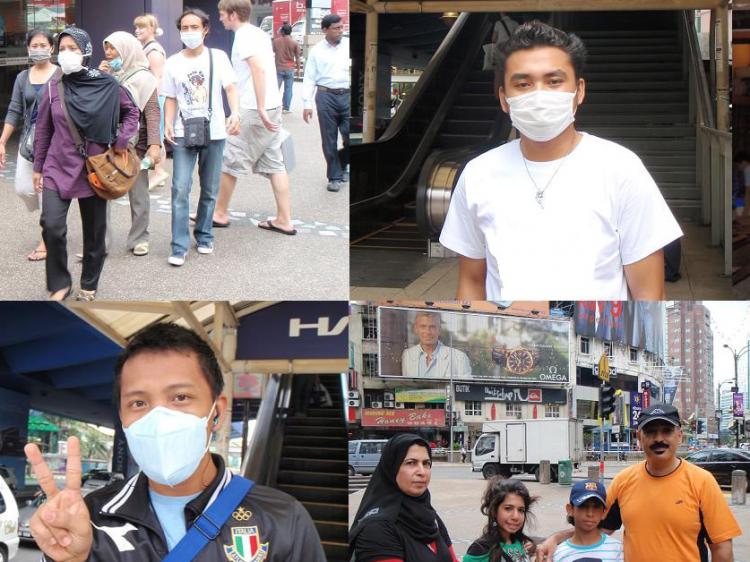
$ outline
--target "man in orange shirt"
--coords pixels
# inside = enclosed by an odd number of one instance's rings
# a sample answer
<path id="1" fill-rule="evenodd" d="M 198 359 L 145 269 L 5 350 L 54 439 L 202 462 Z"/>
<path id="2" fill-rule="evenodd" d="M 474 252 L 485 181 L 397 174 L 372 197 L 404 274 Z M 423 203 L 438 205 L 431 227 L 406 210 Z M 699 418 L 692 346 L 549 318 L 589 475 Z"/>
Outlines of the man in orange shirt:
<path id="1" fill-rule="evenodd" d="M 676 456 L 676 451 L 683 438 L 678 410 L 669 404 L 655 404 L 642 411 L 638 421 L 638 439 L 646 456 L 645 462 L 630 466 L 616 475 L 607 492 L 608 512 L 601 525 L 603 530 L 610 533 L 624 525 L 624 544 L 625 560 L 629 562 L 707 562 L 710 549 L 712 562 L 733 562 L 732 538 L 743 534 L 716 481 L 710 473 Z M 552 560 L 552 553 L 556 545 L 569 537 L 570 532 L 560 532 L 551 537 L 538 548 L 538 561 Z"/>
<path id="2" fill-rule="evenodd" d="M 290 24 L 284 23 L 281 27 L 279 36 L 274 39 L 272 43 L 275 56 L 278 84 L 280 89 L 283 82 L 284 88 L 282 107 L 284 113 L 289 113 L 290 109 L 295 72 L 299 73 L 301 53 L 301 49 L 299 45 L 291 36 L 292 28 Z"/>

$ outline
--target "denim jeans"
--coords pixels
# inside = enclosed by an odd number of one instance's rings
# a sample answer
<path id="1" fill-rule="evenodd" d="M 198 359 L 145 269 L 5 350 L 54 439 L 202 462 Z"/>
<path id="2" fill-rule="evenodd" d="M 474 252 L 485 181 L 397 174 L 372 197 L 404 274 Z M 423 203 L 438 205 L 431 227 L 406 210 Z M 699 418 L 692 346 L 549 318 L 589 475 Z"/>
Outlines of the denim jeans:
<path id="1" fill-rule="evenodd" d="M 292 98 L 294 79 L 294 69 L 289 69 L 284 71 L 277 71 L 277 76 L 279 88 L 281 88 L 282 82 L 284 86 L 283 99 L 282 105 L 284 110 L 290 110 L 290 106 Z"/>
<path id="2" fill-rule="evenodd" d="M 189 248 L 189 198 L 195 165 L 197 158 L 199 168 L 200 194 L 194 230 L 194 234 L 197 244 L 206 247 L 213 243 L 212 222 L 219 186 L 223 151 L 225 140 L 211 140 L 206 148 L 185 148 L 183 138 L 177 138 L 173 150 L 172 215 L 172 240 L 171 247 L 172 255 L 185 255 Z"/>

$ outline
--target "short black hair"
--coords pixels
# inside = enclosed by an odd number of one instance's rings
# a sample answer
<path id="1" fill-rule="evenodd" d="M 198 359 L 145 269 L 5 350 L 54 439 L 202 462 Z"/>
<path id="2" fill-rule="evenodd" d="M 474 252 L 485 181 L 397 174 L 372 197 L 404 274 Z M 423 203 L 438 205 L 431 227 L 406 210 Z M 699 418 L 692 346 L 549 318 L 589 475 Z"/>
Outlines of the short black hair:
<path id="1" fill-rule="evenodd" d="M 573 506 L 576 507 L 583 507 L 592 502 L 598 506 L 602 506 L 606 511 L 606 507 L 596 498 L 592 497 L 585 501 L 579 506 Z M 569 524 L 575 526 L 575 521 L 573 515 L 567 515 L 566 520 Z M 603 519 L 597 526 L 597 528 L 602 528 Z"/>
<path id="2" fill-rule="evenodd" d="M 29 47 L 34 37 L 40 36 L 44 36 L 50 45 L 50 46 L 54 46 L 55 43 L 53 34 L 48 30 L 43 28 L 34 28 L 27 33 L 26 38 L 26 46 Z"/>
<path id="3" fill-rule="evenodd" d="M 568 33 L 537 20 L 532 20 L 519 26 L 500 50 L 500 55 L 498 63 L 498 68 L 504 84 L 505 67 L 507 59 L 514 53 L 520 50 L 532 49 L 536 47 L 555 47 L 564 51 L 570 58 L 574 71 L 576 80 L 582 77 L 587 54 L 585 46 L 581 39 L 573 33 Z"/>
<path id="4" fill-rule="evenodd" d="M 328 14 L 322 18 L 321 23 L 321 29 L 325 30 L 332 25 L 341 21 L 341 17 L 336 14 Z"/>
<path id="5" fill-rule="evenodd" d="M 184 9 L 182 13 L 176 21 L 177 29 L 181 31 L 181 24 L 182 20 L 185 16 L 192 15 L 198 17 L 201 21 L 204 28 L 209 29 L 210 19 L 209 15 L 202 10 L 198 8 L 193 8 L 189 7 Z"/>
<path id="6" fill-rule="evenodd" d="M 224 379 L 216 357 L 210 345 L 193 331 L 170 322 L 156 324 L 146 327 L 135 334 L 119 356 L 116 363 L 113 396 L 114 405 L 119 409 L 120 403 L 120 380 L 123 367 L 127 361 L 142 352 L 177 351 L 195 353 L 204 376 L 211 389 L 212 399 L 216 400 L 222 392 L 224 387 Z"/>
<path id="7" fill-rule="evenodd" d="M 292 26 L 289 23 L 285 22 L 280 28 L 280 32 L 285 35 L 291 35 L 292 30 Z"/>

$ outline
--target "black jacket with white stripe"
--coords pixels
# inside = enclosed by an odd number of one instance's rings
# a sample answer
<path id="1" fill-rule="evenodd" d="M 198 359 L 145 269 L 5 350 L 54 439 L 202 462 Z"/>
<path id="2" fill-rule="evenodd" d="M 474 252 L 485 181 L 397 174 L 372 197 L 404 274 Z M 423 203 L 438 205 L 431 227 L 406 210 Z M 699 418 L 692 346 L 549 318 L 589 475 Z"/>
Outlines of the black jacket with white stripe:
<path id="1" fill-rule="evenodd" d="M 326 562 L 326 558 L 316 529 L 307 511 L 297 500 L 285 493 L 272 488 L 255 485 L 223 526 L 219 535 L 193 559 L 198 562 Z M 128 480 L 110 485 L 91 493 L 84 498 L 89 510 L 93 527 L 93 546 L 88 562 L 159 562 L 167 555 L 168 550 L 163 531 L 151 505 L 148 490 L 148 480 L 144 473 L 139 473 Z M 217 477 L 199 496 L 186 505 L 185 516 L 188 528 L 228 484 L 232 476 L 219 455 L 211 455 L 218 469 Z"/>

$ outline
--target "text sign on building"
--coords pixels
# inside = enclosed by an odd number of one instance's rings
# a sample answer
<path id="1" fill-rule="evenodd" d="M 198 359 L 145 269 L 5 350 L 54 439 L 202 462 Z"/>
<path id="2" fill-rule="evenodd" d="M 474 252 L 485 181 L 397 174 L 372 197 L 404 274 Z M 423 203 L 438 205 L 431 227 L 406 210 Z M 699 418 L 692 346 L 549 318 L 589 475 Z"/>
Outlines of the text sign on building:
<path id="1" fill-rule="evenodd" d="M 533 388 L 509 385 L 499 385 L 472 383 L 456 383 L 454 387 L 454 396 L 456 401 L 491 401 L 506 402 L 564 404 L 568 403 L 565 389 Z"/>
<path id="2" fill-rule="evenodd" d="M 395 391 L 395 402 L 412 403 L 442 403 L 446 402 L 446 392 L 445 388 L 429 389 L 414 389 L 399 387 L 397 387 Z"/>
<path id="3" fill-rule="evenodd" d="M 528 318 L 452 311 L 378 307 L 379 375 L 385 377 L 397 377 L 440 380 L 467 380 L 499 383 L 510 381 L 517 383 L 569 383 L 569 353 L 570 323 L 566 320 Z"/>
<path id="4" fill-rule="evenodd" d="M 364 427 L 445 427 L 445 410 L 441 409 L 362 409 L 361 425 Z"/>

